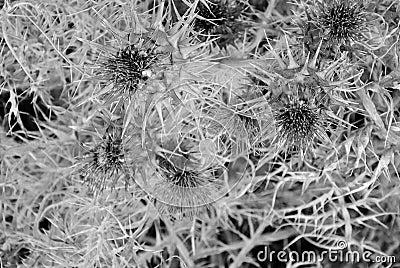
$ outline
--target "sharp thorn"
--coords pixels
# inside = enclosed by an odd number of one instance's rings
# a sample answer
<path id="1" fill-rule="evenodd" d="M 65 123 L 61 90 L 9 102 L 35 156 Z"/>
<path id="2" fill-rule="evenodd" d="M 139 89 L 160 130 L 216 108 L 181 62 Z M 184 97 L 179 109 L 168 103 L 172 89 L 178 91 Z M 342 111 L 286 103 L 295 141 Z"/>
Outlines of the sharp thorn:
<path id="1" fill-rule="evenodd" d="M 286 66 L 283 60 L 282 59 L 275 50 L 270 43 L 268 37 L 266 38 L 269 46 L 269 50 L 270 50 L 277 61 L 281 69 L 284 70 L 286 69 Z"/>
<path id="2" fill-rule="evenodd" d="M 300 73 L 306 76 L 308 76 L 311 74 L 308 71 L 308 65 L 310 54 L 310 52 L 309 52 L 306 59 L 305 63 Z"/>
<path id="3" fill-rule="evenodd" d="M 158 11 L 157 11 L 156 15 L 152 24 L 153 28 L 156 29 L 162 30 L 163 13 L 164 13 L 165 0 L 161 0 L 161 2 L 158 7 Z"/>
<path id="4" fill-rule="evenodd" d="M 185 34 L 186 33 L 189 26 L 189 22 L 186 21 L 178 31 L 174 34 L 168 38 L 168 41 L 175 50 L 179 51 L 179 42 Z"/>
<path id="5" fill-rule="evenodd" d="M 287 48 L 287 52 L 289 60 L 289 63 L 287 69 L 295 69 L 300 67 L 296 62 L 293 57 L 291 50 L 289 46 L 288 40 L 286 35 L 285 33 L 285 37 Z"/>
<path id="6" fill-rule="evenodd" d="M 140 21 L 139 17 L 138 17 L 136 12 L 133 12 L 134 24 L 134 34 L 141 34 L 146 33 L 148 32 L 145 27 Z"/>
<path id="7" fill-rule="evenodd" d="M 316 67 L 318 55 L 319 55 L 323 40 L 321 40 L 321 41 L 313 58 L 309 66 L 311 68 L 315 70 L 316 69 L 317 69 Z"/>

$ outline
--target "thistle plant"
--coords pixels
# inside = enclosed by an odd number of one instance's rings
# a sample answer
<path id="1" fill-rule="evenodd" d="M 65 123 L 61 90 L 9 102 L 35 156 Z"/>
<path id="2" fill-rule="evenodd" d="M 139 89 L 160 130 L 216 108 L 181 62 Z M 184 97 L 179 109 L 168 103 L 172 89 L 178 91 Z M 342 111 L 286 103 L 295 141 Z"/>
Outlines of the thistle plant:
<path id="1" fill-rule="evenodd" d="M 100 60 L 98 66 L 97 76 L 99 80 L 105 82 L 99 94 L 101 98 L 105 100 L 106 104 L 115 103 L 119 103 L 118 107 L 123 103 L 127 105 L 132 102 L 137 102 L 138 99 L 145 99 L 148 94 L 154 92 L 153 82 L 163 80 L 163 71 L 171 65 L 170 59 L 171 55 L 170 51 L 169 44 L 165 47 L 158 44 L 152 35 L 154 30 L 149 34 L 132 34 L 134 40 L 131 40 L 121 48 Z"/>
<path id="2" fill-rule="evenodd" d="M 112 190 L 121 178 L 124 178 L 126 187 L 129 183 L 131 174 L 129 174 L 125 161 L 125 147 L 124 149 L 121 133 L 121 127 L 110 125 L 106 130 L 103 136 L 100 140 L 90 144 L 84 144 L 83 146 L 85 150 L 83 157 L 78 160 L 79 172 L 82 177 L 84 183 L 88 184 L 89 191 L 97 195 L 102 193 L 109 184 Z"/>
<path id="3" fill-rule="evenodd" d="M 350 41 L 359 39 L 363 30 L 364 30 L 366 19 L 366 14 L 361 1 L 330 0 L 331 1 L 318 2 L 315 16 L 317 26 L 321 28 L 328 42 L 334 42 L 338 44 L 346 43 Z"/>
<path id="4" fill-rule="evenodd" d="M 219 199 L 226 192 L 224 185 L 225 164 L 231 160 L 229 148 L 218 143 L 220 137 L 210 130 L 209 126 L 210 118 L 205 112 L 209 107 L 204 101 L 196 101 L 192 94 L 187 92 L 179 92 L 181 102 L 172 107 L 166 100 L 170 98 L 167 94 L 154 105 L 159 108 L 151 112 L 148 116 L 145 129 L 146 135 L 145 143 L 148 148 L 149 166 L 152 171 L 148 176 L 138 176 L 137 180 L 144 190 L 154 198 L 158 209 L 163 216 L 171 215 L 177 219 L 191 218 L 196 215 L 207 212 L 213 202 Z"/>
<path id="5" fill-rule="evenodd" d="M 19 143 L 6 136 L 8 129 L 0 130 L 0 263 L 8 267 L 224 267 L 293 267 L 302 265 L 332 267 L 324 252 L 331 250 L 354 256 L 355 251 L 383 257 L 400 256 L 400 235 L 398 206 L 400 199 L 399 151 L 400 141 L 398 78 L 399 4 L 397 0 L 346 1 L 332 0 L 257 1 L 199 0 L 89 1 L 43 0 L 38 3 L 31 1 L 6 1 L 1 13 L 0 70 L 0 116 L 5 124 L 22 120 L 25 114 L 39 127 L 31 130 L 41 134 Z M 286 250 L 306 257 L 303 250 L 312 250 L 316 257 L 303 263 L 262 260 L 266 246 L 277 251 Z M 293 25 L 293 18 L 303 18 L 307 23 L 300 41 L 301 30 Z M 58 116 L 49 118 L 40 105 L 40 99 Z M 261 6 L 258 11 L 247 6 L 247 2 Z M 25 109 L 24 104 L 32 104 L 36 111 Z M 94 78 L 87 66 L 96 66 Z M 374 265 L 394 266 L 393 257 L 388 263 Z M 249 29 L 242 19 L 251 22 Z M 86 130 L 91 123 L 95 130 Z M 369 264 L 361 262 L 358 266 L 365 267 Z"/>
<path id="6" fill-rule="evenodd" d="M 272 143 L 276 145 L 277 152 L 299 152 L 303 157 L 308 148 L 314 147 L 318 141 L 329 142 L 329 139 L 326 133 L 329 126 L 334 121 L 326 114 L 330 109 L 329 105 L 331 98 L 331 88 L 333 84 L 329 78 L 338 68 L 337 63 L 333 62 L 328 65 L 317 67 L 322 42 L 313 56 L 310 60 L 310 53 L 300 64 L 296 61 L 294 53 L 289 44 L 288 38 L 285 37 L 287 47 L 286 54 L 281 55 L 287 58 L 287 64 L 275 49 L 270 45 L 270 52 L 276 61 L 275 65 L 270 66 L 268 70 L 260 70 L 261 76 L 265 75 L 262 83 L 253 79 L 255 87 L 260 87 L 271 108 L 274 120 L 275 136 Z"/>
<path id="7" fill-rule="evenodd" d="M 234 41 L 237 40 L 238 34 L 242 35 L 248 24 L 242 19 L 243 15 L 247 8 L 246 3 L 239 0 L 230 1 L 226 0 L 214 0 L 210 1 L 199 1 L 196 11 L 197 11 L 197 17 L 194 21 L 193 28 L 198 34 L 199 41 L 204 41 L 210 38 L 212 39 L 217 37 L 216 44 L 221 47 L 225 47 L 228 45 L 235 45 Z"/>
<path id="8" fill-rule="evenodd" d="M 326 134 L 327 122 L 327 117 L 323 112 L 319 103 L 316 103 L 316 96 L 311 95 L 306 98 L 304 96 L 304 90 L 300 89 L 293 95 L 289 96 L 286 98 L 280 98 L 278 102 L 273 104 L 276 131 L 278 134 L 276 137 L 277 143 L 279 148 L 284 148 L 284 151 L 289 152 L 295 152 L 300 151 L 303 155 L 306 150 L 314 144 L 315 140 L 330 141 Z"/>
<path id="9" fill-rule="evenodd" d="M 156 176 L 161 177 L 154 186 L 152 193 L 156 200 L 157 205 L 161 214 L 168 216 L 170 215 L 179 220 L 191 218 L 209 209 L 210 204 L 217 199 L 219 190 L 222 186 L 222 182 L 214 172 L 218 171 L 211 167 L 198 169 L 199 161 L 192 155 L 195 153 L 188 150 L 177 152 L 176 148 L 168 147 L 164 148 L 170 152 L 161 153 L 155 156 L 156 164 Z M 182 144 L 178 147 L 185 147 Z"/>
<path id="10" fill-rule="evenodd" d="M 363 34 L 367 29 L 367 13 L 362 2 L 360 1 L 328 0 L 330 1 L 318 1 L 307 7 L 307 21 L 304 25 L 303 29 L 306 42 L 314 42 L 310 39 L 314 39 L 317 43 L 307 45 L 316 48 L 321 40 L 324 42 L 322 50 L 325 52 L 325 48 L 337 51 L 341 48 L 349 48 L 351 43 L 356 42 L 363 42 L 365 38 L 364 38 Z"/>
<path id="11" fill-rule="evenodd" d="M 140 101 L 145 101 L 148 97 L 157 92 L 164 90 L 165 85 L 159 85 L 166 82 L 166 73 L 173 69 L 174 61 L 179 61 L 188 56 L 192 50 L 202 47 L 205 44 L 193 44 L 193 37 L 190 37 L 187 30 L 194 17 L 194 8 L 188 8 L 186 16 L 181 17 L 179 21 L 174 24 L 167 23 L 163 26 L 163 19 L 168 13 L 165 9 L 167 6 L 164 0 L 159 5 L 152 9 L 148 13 L 134 16 L 130 22 L 131 27 L 120 33 L 116 34 L 116 40 L 120 47 L 107 47 L 101 46 L 105 56 L 99 54 L 99 59 L 96 66 L 96 73 L 95 77 L 102 82 L 101 90 L 97 93 L 102 99 L 106 100 L 106 104 L 113 103 L 124 103 L 128 106 L 129 103 L 135 102 L 136 107 Z M 138 9 L 138 3 L 133 3 L 132 9 Z"/>
<path id="12" fill-rule="evenodd" d="M 106 92 L 104 97 L 114 97 L 123 96 L 126 98 L 132 98 L 138 90 L 140 91 L 144 89 L 146 83 L 160 71 L 155 68 L 160 67 L 165 59 L 169 60 L 169 54 L 165 52 L 160 51 L 158 45 L 151 38 L 144 34 L 142 37 L 138 37 L 131 43 L 120 49 L 114 54 L 107 57 L 99 63 L 99 77 L 104 80 L 110 86 Z"/>

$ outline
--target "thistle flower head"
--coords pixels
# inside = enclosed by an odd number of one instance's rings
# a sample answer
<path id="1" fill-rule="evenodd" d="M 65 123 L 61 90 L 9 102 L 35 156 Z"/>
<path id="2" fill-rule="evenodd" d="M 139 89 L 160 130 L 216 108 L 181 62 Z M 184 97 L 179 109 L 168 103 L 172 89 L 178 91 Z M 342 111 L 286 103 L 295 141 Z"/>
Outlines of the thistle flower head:
<path id="1" fill-rule="evenodd" d="M 114 126 L 109 126 L 101 140 L 101 141 L 91 145 L 86 145 L 87 149 L 83 158 L 79 160 L 82 161 L 80 170 L 79 170 L 84 182 L 88 184 L 89 190 L 95 194 L 98 194 L 104 191 L 108 183 L 111 182 L 111 188 L 114 188 L 117 182 L 121 177 L 125 177 L 125 183 L 128 184 L 128 177 L 126 173 L 125 162 L 125 157 L 124 150 L 120 133 Z"/>
<path id="2" fill-rule="evenodd" d="M 287 152 L 295 152 L 299 151 L 302 153 L 306 151 L 309 147 L 313 145 L 316 139 L 327 140 L 326 127 L 326 119 L 317 99 L 318 96 L 314 95 L 305 96 L 301 94 L 297 95 L 291 95 L 280 98 L 278 102 L 273 104 L 275 123 L 277 134 L 276 140 L 279 148 L 283 149 Z"/>
<path id="3" fill-rule="evenodd" d="M 338 44 L 358 39 L 363 29 L 364 24 L 366 20 L 364 11 L 360 1 L 332 0 L 331 0 L 318 3 L 315 13 L 315 19 L 317 26 L 326 32 L 326 36 L 329 41 L 338 43 Z"/>
<path id="4" fill-rule="evenodd" d="M 162 178 L 154 186 L 153 195 L 158 202 L 158 207 L 161 214 L 171 215 L 179 219 L 190 218 L 196 215 L 208 207 L 210 203 L 216 200 L 218 191 L 221 186 L 219 179 L 215 175 L 216 168 L 210 167 L 205 169 L 199 170 L 197 161 L 190 149 L 186 149 L 184 145 L 177 146 L 182 149 L 173 148 L 169 148 L 173 143 L 169 143 L 165 149 L 170 149 L 156 155 L 155 160 L 156 160 L 157 174 Z"/>
<path id="5" fill-rule="evenodd" d="M 112 82 L 123 94 L 127 93 L 134 93 L 141 88 L 143 83 L 150 77 L 152 73 L 151 68 L 158 56 L 152 49 L 141 50 L 134 45 L 128 45 L 128 46 L 118 51 L 117 54 L 110 57 L 105 62 L 101 64 L 103 73 L 107 76 L 108 80 Z"/>
<path id="6" fill-rule="evenodd" d="M 276 150 L 280 152 L 291 153 L 300 153 L 302 157 L 308 149 L 315 147 L 318 141 L 330 142 L 327 133 L 330 123 L 334 123 L 328 115 L 328 111 L 332 100 L 332 95 L 330 77 L 342 66 L 340 62 L 334 62 L 329 65 L 320 65 L 319 58 L 322 41 L 311 58 L 309 52 L 307 57 L 300 62 L 296 58 L 300 53 L 294 54 L 289 44 L 289 40 L 285 35 L 287 50 L 286 54 L 282 53 L 285 58 L 281 57 L 280 53 L 270 45 L 270 52 L 275 59 L 277 64 L 275 66 L 269 65 L 269 69 L 267 75 L 259 74 L 263 81 L 254 83 L 254 87 L 260 87 L 264 95 L 268 100 L 270 106 L 273 113 L 274 121 L 274 127 L 276 136 L 272 139 L 272 144 L 276 144 Z"/>
<path id="7" fill-rule="evenodd" d="M 199 33 L 200 40 L 203 41 L 209 36 L 218 36 L 217 44 L 221 47 L 225 47 L 229 44 L 233 45 L 236 38 L 237 40 L 237 35 L 244 31 L 246 24 L 240 20 L 241 15 L 246 9 L 246 5 L 242 2 L 238 0 L 213 0 L 211 1 L 207 1 L 208 5 L 207 7 L 201 0 L 199 3 L 196 10 L 198 16 L 194 24 L 194 30 Z"/>
<path id="8" fill-rule="evenodd" d="M 109 41 L 113 43 L 118 43 L 118 46 L 110 48 L 109 45 L 98 44 L 96 48 L 100 48 L 105 55 L 101 55 L 96 65 L 97 69 L 95 77 L 103 82 L 103 89 L 97 94 L 111 103 L 117 100 L 132 100 L 132 96 L 137 97 L 142 92 L 141 97 L 146 97 L 148 92 L 160 91 L 156 81 L 163 81 L 164 75 L 168 68 L 172 66 L 174 60 L 179 60 L 188 56 L 193 51 L 205 45 L 199 44 L 192 45 L 193 37 L 189 36 L 188 28 L 194 16 L 182 16 L 175 24 L 165 23 L 164 19 L 169 16 L 171 12 L 166 4 L 167 1 L 163 1 L 158 5 L 142 14 L 137 13 L 137 1 L 133 1 L 132 5 L 133 13 L 125 15 L 130 19 L 123 24 L 132 26 L 118 33 L 114 28 L 110 29 L 111 33 L 118 38 Z"/>
<path id="9" fill-rule="evenodd" d="M 99 65 L 99 75 L 101 79 L 112 86 L 105 95 L 107 96 L 116 97 L 120 96 L 129 97 L 136 93 L 138 90 L 142 90 L 148 81 L 156 76 L 162 66 L 165 64 L 164 59 L 168 58 L 168 53 L 160 49 L 150 37 L 144 35 L 134 44 L 132 43 L 118 50 L 118 51 L 102 60 Z"/>
<path id="10" fill-rule="evenodd" d="M 180 155 L 175 155 L 171 156 L 163 155 L 157 155 L 156 158 L 157 164 L 159 171 L 165 180 L 169 183 L 174 186 L 186 188 L 192 188 L 204 185 L 205 181 L 201 177 L 201 172 L 195 169 L 189 163 L 193 160 L 188 158 L 191 156 L 188 154 L 182 154 Z"/>
<path id="11" fill-rule="evenodd" d="M 159 109 L 149 114 L 146 125 L 146 133 L 148 145 L 148 155 L 150 168 L 146 169 L 152 171 L 151 175 L 147 176 L 139 174 L 137 180 L 144 190 L 155 199 L 155 205 L 163 216 L 174 217 L 183 219 L 207 212 L 212 206 L 213 202 L 225 196 L 229 190 L 229 186 L 224 183 L 224 176 L 228 176 L 226 166 L 235 159 L 227 147 L 226 142 L 220 143 L 220 138 L 218 130 L 210 129 L 210 116 L 206 112 L 211 108 L 206 100 L 199 99 L 198 95 L 184 91 L 178 92 L 180 101 L 177 106 L 173 107 L 162 98 L 157 104 Z"/>

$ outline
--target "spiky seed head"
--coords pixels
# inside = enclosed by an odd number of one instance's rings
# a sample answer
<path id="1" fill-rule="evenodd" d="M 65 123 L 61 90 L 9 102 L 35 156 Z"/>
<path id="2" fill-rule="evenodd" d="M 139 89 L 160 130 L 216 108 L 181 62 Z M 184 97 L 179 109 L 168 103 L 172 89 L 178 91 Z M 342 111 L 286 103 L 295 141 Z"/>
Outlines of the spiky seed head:
<path id="1" fill-rule="evenodd" d="M 333 62 L 329 65 L 319 63 L 319 60 L 322 41 L 314 53 L 303 51 L 292 52 L 291 40 L 285 37 L 287 55 L 293 55 L 286 60 L 280 56 L 283 54 L 269 43 L 271 55 L 276 60 L 276 64 L 263 65 L 259 73 L 255 72 L 255 78 L 252 79 L 252 87 L 259 89 L 268 101 L 272 111 L 274 119 L 273 123 L 275 136 L 272 140 L 272 144 L 277 145 L 275 149 L 280 152 L 293 153 L 300 153 L 302 157 L 308 149 L 315 147 L 317 140 L 329 143 L 329 138 L 327 134 L 328 126 L 336 124 L 329 115 L 330 106 L 332 99 L 332 83 L 329 78 L 339 69 L 343 67 L 342 62 L 338 61 Z M 292 66 L 299 66 L 296 68 L 289 68 Z M 258 77 L 263 78 L 260 82 Z"/>
<path id="2" fill-rule="evenodd" d="M 221 47 L 225 47 L 230 44 L 233 45 L 239 34 L 243 32 L 247 25 L 239 19 L 246 9 L 246 5 L 242 2 L 238 0 L 212 0 L 208 2 L 208 7 L 200 1 L 196 9 L 198 17 L 195 21 L 193 27 L 195 31 L 199 33 L 199 37 L 200 41 L 204 41 L 208 36 L 221 37 L 217 40 L 217 44 Z"/>
<path id="3" fill-rule="evenodd" d="M 200 179 L 200 173 L 195 170 L 187 169 L 185 168 L 185 164 L 188 160 L 187 156 L 182 155 L 180 160 L 177 156 L 173 159 L 168 159 L 162 156 L 157 155 L 156 158 L 160 171 L 166 180 L 171 184 L 175 186 L 187 188 L 191 188 L 201 186 L 204 182 Z"/>
<path id="4" fill-rule="evenodd" d="M 156 156 L 155 159 L 157 163 L 157 172 L 162 178 L 159 182 L 155 184 L 152 193 L 155 198 L 161 213 L 165 215 L 173 216 L 179 219 L 190 218 L 196 215 L 208 207 L 210 203 L 214 201 L 221 186 L 219 180 L 214 174 L 215 170 L 211 167 L 200 171 L 196 169 L 197 163 L 193 163 L 197 160 L 192 156 L 190 150 L 185 143 L 181 143 L 179 151 L 172 148 L 164 148 L 169 150 Z M 166 146 L 168 147 L 173 143 L 170 143 Z"/>
<path id="5" fill-rule="evenodd" d="M 366 14 L 363 7 L 359 1 L 333 0 L 318 2 L 315 12 L 315 19 L 317 26 L 326 32 L 327 39 L 332 42 L 332 41 L 338 44 L 358 39 L 362 32 L 366 18 Z"/>
<path id="6" fill-rule="evenodd" d="M 155 68 L 157 64 L 161 64 L 162 58 L 167 56 L 159 51 L 158 52 L 156 45 L 148 46 L 140 46 L 136 44 L 131 44 L 119 50 L 114 54 L 108 57 L 100 63 L 99 70 L 100 77 L 112 85 L 112 89 L 106 93 L 109 95 L 130 97 L 138 91 L 142 89 L 148 80 L 154 76 L 156 71 Z"/>
<path id="7" fill-rule="evenodd" d="M 275 124 L 277 131 L 277 135 L 276 139 L 279 149 L 288 152 L 295 152 L 299 151 L 303 153 L 311 146 L 313 145 L 315 140 L 318 139 L 326 140 L 326 120 L 320 108 L 313 101 L 313 99 L 307 99 L 297 96 L 288 96 L 287 98 L 279 101 L 279 104 L 275 103 L 273 105 L 275 120 Z"/>
<path id="8" fill-rule="evenodd" d="M 112 190 L 120 178 L 125 176 L 126 187 L 129 182 L 129 176 L 126 172 L 125 163 L 125 157 L 122 139 L 119 132 L 114 126 L 107 127 L 107 129 L 102 139 L 97 143 L 90 145 L 86 145 L 87 149 L 82 159 L 79 159 L 81 168 L 79 169 L 80 173 L 83 178 L 84 183 L 88 184 L 90 192 L 94 193 L 96 195 L 104 191 L 109 182 L 111 185 Z"/>
<path id="9" fill-rule="evenodd" d="M 170 1 L 162 1 L 157 5 L 141 14 L 137 13 L 140 4 L 133 0 L 132 6 L 133 14 L 125 17 L 130 18 L 124 23 L 132 26 L 122 32 L 116 31 L 112 27 L 110 31 L 117 39 L 109 41 L 118 42 L 119 46 L 111 48 L 107 45 L 101 44 L 96 45 L 104 54 L 99 56 L 96 66 L 95 77 L 102 81 L 102 88 L 97 95 L 106 100 L 106 104 L 113 103 L 117 101 L 126 100 L 131 101 L 133 95 L 139 91 L 144 93 L 140 94 L 139 101 L 143 100 L 148 94 L 145 93 L 163 90 L 165 88 L 160 88 L 161 81 L 164 81 L 166 71 L 175 62 L 188 57 L 193 51 L 208 45 L 202 44 L 194 44 L 194 38 L 188 29 L 194 17 L 194 8 L 188 10 L 188 14 L 181 16 L 176 23 L 164 23 L 166 17 L 170 16 L 172 6 L 166 3 Z M 144 18 L 153 18 L 149 21 Z M 139 93 L 134 96 L 138 97 Z"/>

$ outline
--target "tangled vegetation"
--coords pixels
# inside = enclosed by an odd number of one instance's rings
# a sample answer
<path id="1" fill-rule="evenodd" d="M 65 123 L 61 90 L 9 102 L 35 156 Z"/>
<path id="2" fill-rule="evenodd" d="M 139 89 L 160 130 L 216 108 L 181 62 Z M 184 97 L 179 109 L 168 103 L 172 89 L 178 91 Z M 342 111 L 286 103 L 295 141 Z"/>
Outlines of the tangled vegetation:
<path id="1" fill-rule="evenodd" d="M 400 262 L 400 149 L 400 3 L 396 0 L 259 0 L 163 0 L 105 1 L 63 0 L 17 1 L 6 0 L 1 6 L 0 57 L 0 267 L 10 268 L 25 267 L 244 267 L 393 267 Z M 351 261 L 339 256 L 354 256 Z M 337 254 L 335 260 L 327 252 Z"/>

